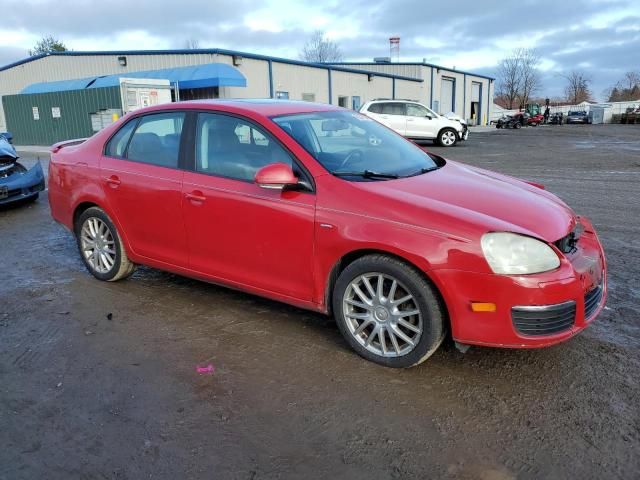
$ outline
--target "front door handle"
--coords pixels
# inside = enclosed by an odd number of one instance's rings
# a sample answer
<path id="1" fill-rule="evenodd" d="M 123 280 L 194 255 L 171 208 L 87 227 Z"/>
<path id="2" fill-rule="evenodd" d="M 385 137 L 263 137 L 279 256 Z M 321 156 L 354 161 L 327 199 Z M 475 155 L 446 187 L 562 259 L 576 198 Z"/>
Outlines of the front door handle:
<path id="1" fill-rule="evenodd" d="M 105 179 L 106 183 L 113 188 L 117 188 L 121 183 L 120 178 L 115 175 L 113 175 Z"/>
<path id="2" fill-rule="evenodd" d="M 185 193 L 185 197 L 193 203 L 198 204 L 203 203 L 206 199 L 206 198 L 201 191 L 196 190 L 190 193 Z"/>

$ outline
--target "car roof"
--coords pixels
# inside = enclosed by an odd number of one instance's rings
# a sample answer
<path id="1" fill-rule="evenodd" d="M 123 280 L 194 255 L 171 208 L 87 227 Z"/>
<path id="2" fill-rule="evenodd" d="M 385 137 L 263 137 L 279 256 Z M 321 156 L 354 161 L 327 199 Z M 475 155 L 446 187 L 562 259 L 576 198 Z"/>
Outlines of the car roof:
<path id="1" fill-rule="evenodd" d="M 329 111 L 342 110 L 341 107 L 320 103 L 300 101 L 269 99 L 207 99 L 205 100 L 198 100 L 175 102 L 167 104 L 163 104 L 138 110 L 135 113 L 137 114 L 159 110 L 181 110 L 185 109 L 210 110 L 218 110 L 242 114 L 255 113 L 267 117 L 299 113 L 306 113 L 322 111 Z"/>
<path id="2" fill-rule="evenodd" d="M 370 104 L 377 103 L 413 103 L 420 104 L 420 100 L 400 99 L 375 99 L 368 102 L 366 103 L 372 103 Z"/>

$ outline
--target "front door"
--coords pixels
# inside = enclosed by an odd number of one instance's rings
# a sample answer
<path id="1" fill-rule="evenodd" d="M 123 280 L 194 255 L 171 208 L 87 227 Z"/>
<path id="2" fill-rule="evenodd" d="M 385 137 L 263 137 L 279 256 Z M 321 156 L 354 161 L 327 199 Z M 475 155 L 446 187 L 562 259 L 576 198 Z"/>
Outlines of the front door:
<path id="1" fill-rule="evenodd" d="M 185 226 L 187 231 L 190 269 L 220 279 L 297 299 L 311 300 L 313 295 L 313 262 L 315 203 L 315 194 L 310 192 L 273 190 L 261 188 L 254 183 L 255 174 L 260 167 L 276 162 L 296 165 L 291 156 L 275 139 L 250 121 L 239 117 L 214 113 L 199 113 L 195 130 L 195 167 L 193 172 L 186 172 L 183 185 Z"/>
<path id="2" fill-rule="evenodd" d="M 182 127 L 186 116 L 181 112 L 146 114 L 139 119 L 134 119 L 126 124 L 112 137 L 101 160 L 100 167 L 103 187 L 110 209 L 120 225 L 133 250 L 137 254 L 159 262 L 186 267 L 186 237 L 182 216 L 182 181 L 184 172 L 178 168 Z"/>
<path id="3" fill-rule="evenodd" d="M 427 138 L 431 139 L 436 138 L 438 131 L 437 121 L 429 111 L 424 106 L 417 104 L 406 104 L 407 111 L 406 136 L 412 138 Z"/>

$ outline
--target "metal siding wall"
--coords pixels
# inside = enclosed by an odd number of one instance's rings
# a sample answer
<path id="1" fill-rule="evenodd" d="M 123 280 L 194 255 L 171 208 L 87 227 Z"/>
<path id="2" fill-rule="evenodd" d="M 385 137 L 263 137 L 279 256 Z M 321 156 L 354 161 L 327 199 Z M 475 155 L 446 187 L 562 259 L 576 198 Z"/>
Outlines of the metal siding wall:
<path id="1" fill-rule="evenodd" d="M 361 70 L 383 73 L 414 78 L 423 78 L 423 66 L 418 64 L 416 65 L 391 64 L 355 64 L 341 65 L 347 68 Z M 335 66 L 341 66 L 340 64 Z"/>
<path id="2" fill-rule="evenodd" d="M 369 82 L 367 75 L 361 74 L 356 74 L 338 71 L 333 70 L 332 73 L 332 85 L 333 103 L 338 105 L 338 97 L 343 96 L 349 97 L 348 105 L 351 106 L 351 96 L 359 96 L 362 104 L 374 98 L 378 90 L 383 87 L 380 85 L 373 86 L 373 81 Z M 391 96 L 391 85 L 389 85 L 389 89 L 385 95 Z"/>
<path id="3" fill-rule="evenodd" d="M 426 104 L 428 107 L 427 97 L 428 99 L 428 90 L 425 91 L 425 84 L 398 79 L 396 79 L 396 98 L 405 99 L 416 100 Z"/>
<path id="4" fill-rule="evenodd" d="M 392 92 L 392 79 L 387 77 L 374 77 L 370 83 L 370 91 L 368 95 L 367 100 L 371 100 L 377 98 L 391 98 Z M 364 99 L 362 103 L 364 103 Z"/>
<path id="5" fill-rule="evenodd" d="M 247 87 L 224 87 L 220 89 L 220 98 L 269 98 L 270 94 L 269 89 L 269 74 L 268 61 L 248 58 L 243 58 L 241 64 L 237 66 L 233 66 L 233 57 L 226 55 L 216 55 L 215 62 L 228 64 L 239 70 L 247 79 Z"/>
<path id="6" fill-rule="evenodd" d="M 3 97 L 3 104 L 8 114 L 8 129 L 14 136 L 14 143 L 20 145 L 50 145 L 59 141 L 92 136 L 92 132 L 90 114 L 102 109 L 121 108 L 120 91 L 119 86 L 106 88 L 24 95 L 12 95 Z M 52 118 L 52 107 L 59 107 L 61 112 L 61 118 Z M 38 107 L 40 120 L 33 120 L 32 107 Z"/>
<path id="7" fill-rule="evenodd" d="M 272 66 L 273 72 L 274 94 L 278 91 L 285 91 L 289 93 L 289 99 L 294 100 L 302 100 L 302 93 L 314 93 L 316 102 L 329 103 L 329 91 L 327 70 L 323 68 L 318 68 L 287 64 L 277 62 L 273 61 Z M 335 86 L 335 74 L 338 72 L 332 72 L 334 86 Z M 337 95 L 334 87 L 334 90 L 333 95 L 337 103 Z"/>

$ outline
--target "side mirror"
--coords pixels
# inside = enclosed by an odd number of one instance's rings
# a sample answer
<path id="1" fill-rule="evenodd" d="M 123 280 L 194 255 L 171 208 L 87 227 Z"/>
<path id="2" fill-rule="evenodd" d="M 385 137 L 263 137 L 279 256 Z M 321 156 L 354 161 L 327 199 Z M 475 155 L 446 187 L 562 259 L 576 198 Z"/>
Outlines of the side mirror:
<path id="1" fill-rule="evenodd" d="M 256 172 L 255 181 L 257 185 L 263 188 L 281 190 L 288 186 L 297 185 L 298 183 L 298 179 L 294 174 L 292 169 L 288 164 L 282 163 L 272 163 L 261 168 Z"/>

